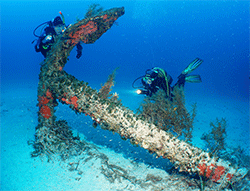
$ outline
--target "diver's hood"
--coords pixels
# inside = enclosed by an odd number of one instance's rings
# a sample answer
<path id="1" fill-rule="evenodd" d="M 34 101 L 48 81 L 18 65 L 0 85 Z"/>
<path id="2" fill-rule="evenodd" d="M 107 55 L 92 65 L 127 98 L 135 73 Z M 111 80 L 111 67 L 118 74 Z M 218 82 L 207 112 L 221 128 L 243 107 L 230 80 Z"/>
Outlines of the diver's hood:
<path id="1" fill-rule="evenodd" d="M 55 17 L 52 21 L 53 26 L 62 25 L 63 25 L 63 22 L 60 16 L 56 16 L 58 17 Z"/>

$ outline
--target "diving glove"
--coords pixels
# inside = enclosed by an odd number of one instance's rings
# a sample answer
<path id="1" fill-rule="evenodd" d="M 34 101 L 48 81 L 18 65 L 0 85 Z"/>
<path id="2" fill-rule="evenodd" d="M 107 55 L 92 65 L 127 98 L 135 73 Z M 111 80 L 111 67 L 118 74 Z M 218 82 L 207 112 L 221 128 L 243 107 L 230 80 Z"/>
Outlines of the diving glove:
<path id="1" fill-rule="evenodd" d="M 79 42 L 76 46 L 77 50 L 77 53 L 76 58 L 79 59 L 82 55 L 82 50 L 83 48 Z"/>

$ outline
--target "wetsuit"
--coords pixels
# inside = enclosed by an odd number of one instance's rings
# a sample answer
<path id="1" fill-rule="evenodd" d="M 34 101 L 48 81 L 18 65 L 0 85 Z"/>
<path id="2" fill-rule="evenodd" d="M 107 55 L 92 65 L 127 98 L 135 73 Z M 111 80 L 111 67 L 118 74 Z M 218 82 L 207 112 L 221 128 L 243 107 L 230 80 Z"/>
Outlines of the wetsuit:
<path id="1" fill-rule="evenodd" d="M 46 56 L 48 51 L 50 50 L 56 36 L 57 35 L 53 26 L 49 26 L 45 28 L 44 31 L 40 37 L 38 38 L 37 43 L 35 46 L 35 51 L 37 52 L 41 52 L 45 58 Z M 76 58 L 79 59 L 82 55 L 82 49 L 83 49 L 80 43 L 80 41 L 76 46 L 77 50 L 77 54 Z"/>
<path id="2" fill-rule="evenodd" d="M 145 77 L 142 78 L 142 83 L 144 87 L 144 88 L 148 90 L 146 95 L 148 96 L 152 96 L 152 94 L 156 93 L 159 89 L 163 89 L 168 97 L 171 97 L 171 92 L 175 86 L 184 87 L 185 83 L 185 75 L 181 74 L 178 78 L 178 80 L 176 84 L 172 87 L 171 88 L 171 84 L 173 80 L 171 76 L 164 70 L 160 68 L 156 67 L 149 70 L 147 71 Z"/>

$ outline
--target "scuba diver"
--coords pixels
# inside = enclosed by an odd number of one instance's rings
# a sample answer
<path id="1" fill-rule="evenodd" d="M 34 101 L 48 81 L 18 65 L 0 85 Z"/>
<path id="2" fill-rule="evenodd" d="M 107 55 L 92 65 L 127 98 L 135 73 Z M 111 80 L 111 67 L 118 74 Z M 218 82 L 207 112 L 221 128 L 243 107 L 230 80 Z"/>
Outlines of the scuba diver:
<path id="1" fill-rule="evenodd" d="M 164 70 L 162 68 L 156 67 L 146 70 L 146 74 L 145 75 L 138 78 L 133 82 L 132 87 L 138 89 L 136 94 L 143 94 L 151 97 L 154 93 L 155 93 L 160 89 L 164 90 L 167 96 L 167 97 L 171 98 L 173 96 L 171 92 L 176 86 L 180 87 L 184 87 L 185 83 L 186 82 L 197 83 L 201 82 L 201 78 L 200 75 L 187 75 L 189 74 L 199 66 L 204 61 L 196 57 L 196 59 L 189 64 L 182 72 L 178 77 L 178 81 L 176 83 L 172 88 L 171 84 L 173 80 L 171 76 Z M 140 79 L 141 79 L 142 86 L 138 87 L 134 86 L 135 82 Z"/>
<path id="2" fill-rule="evenodd" d="M 67 26 L 65 24 L 65 20 L 60 10 L 59 14 L 60 12 L 61 17 L 59 16 L 55 17 L 52 21 L 48 21 L 41 24 L 34 29 L 33 33 L 35 37 L 38 37 L 38 39 L 36 39 L 37 42 L 35 46 L 35 51 L 37 52 L 41 52 L 45 58 L 47 54 L 47 53 L 51 48 L 51 47 L 54 42 L 56 36 L 61 34 L 66 30 Z M 83 49 L 80 43 L 80 42 L 76 45 L 77 49 L 77 53 L 76 58 L 78 59 L 81 57 L 82 53 L 82 49 Z M 41 34 L 39 35 L 35 34 L 36 30 L 43 25 L 43 27 L 41 30 Z M 31 43 L 34 43 L 35 39 L 34 41 Z"/>

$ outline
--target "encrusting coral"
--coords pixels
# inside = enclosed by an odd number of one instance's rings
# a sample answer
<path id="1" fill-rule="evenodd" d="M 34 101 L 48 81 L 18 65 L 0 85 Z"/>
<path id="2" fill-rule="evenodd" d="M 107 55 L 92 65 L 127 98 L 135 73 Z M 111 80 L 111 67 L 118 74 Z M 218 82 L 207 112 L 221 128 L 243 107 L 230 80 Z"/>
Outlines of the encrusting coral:
<path id="1" fill-rule="evenodd" d="M 58 142 L 63 142 L 67 145 L 65 151 L 75 147 L 74 142 L 78 145 L 77 138 L 73 136 L 71 130 L 65 122 L 60 121 L 56 121 L 56 118 L 54 114 L 55 108 L 58 104 L 58 100 L 63 103 L 69 104 L 71 108 L 77 112 L 85 112 L 86 114 L 91 116 L 93 114 L 87 112 L 87 108 L 89 107 L 88 100 L 97 96 L 97 91 L 90 88 L 86 82 L 79 81 L 73 76 L 66 73 L 63 68 L 67 61 L 71 51 L 78 42 L 81 41 L 87 44 L 93 43 L 104 33 L 109 29 L 118 18 L 124 14 L 124 8 L 116 8 L 101 12 L 93 17 L 89 17 L 85 19 L 77 21 L 76 23 L 67 28 L 65 32 L 57 37 L 52 47 L 45 60 L 41 64 L 41 71 L 39 75 L 38 94 L 38 104 L 39 108 L 38 117 L 38 125 L 36 129 L 35 140 L 33 145 L 36 150 L 31 154 L 34 156 L 45 154 L 48 156 L 53 153 L 57 153 L 61 154 L 62 150 L 58 148 Z M 80 95 L 84 95 L 84 99 L 79 100 Z"/>
<path id="2" fill-rule="evenodd" d="M 104 89 L 100 91 L 94 90 L 85 82 L 78 81 L 74 76 L 66 73 L 63 69 L 71 50 L 80 41 L 87 43 L 93 43 L 105 32 L 109 29 L 118 18 L 124 14 L 124 8 L 114 8 L 100 13 L 94 17 L 89 17 L 79 21 L 67 29 L 62 35 L 58 37 L 49 54 L 41 65 L 41 72 L 39 76 L 38 95 L 39 106 L 40 108 L 38 115 L 38 125 L 36 131 L 34 147 L 36 150 L 33 155 L 38 155 L 42 153 L 50 155 L 54 152 L 59 153 L 64 151 L 57 148 L 64 148 L 64 145 L 70 145 L 79 144 L 78 139 L 71 134 L 69 128 L 65 123 L 57 122 L 54 113 L 54 107 L 57 106 L 57 101 L 67 104 L 77 113 L 84 113 L 89 116 L 98 124 L 103 128 L 120 134 L 123 139 L 128 139 L 152 153 L 156 153 L 160 157 L 169 159 L 179 171 L 183 171 L 191 173 L 197 173 L 218 182 L 230 181 L 235 182 L 242 178 L 247 172 L 243 169 L 238 169 L 231 166 L 225 161 L 211 157 L 209 153 L 191 145 L 184 141 L 179 139 L 158 127 L 153 123 L 141 119 L 129 109 L 123 106 L 117 99 L 117 95 L 113 96 L 109 99 L 109 91 L 113 84 L 113 76 L 110 77 Z M 183 106 L 178 106 L 172 110 L 183 112 Z M 50 110 L 49 115 L 45 115 L 48 111 L 44 112 L 43 106 L 47 106 Z M 79 151 L 80 145 L 75 151 Z M 189 128 L 181 128 L 186 129 L 189 133 Z M 62 155 L 67 157 L 67 154 Z"/>

